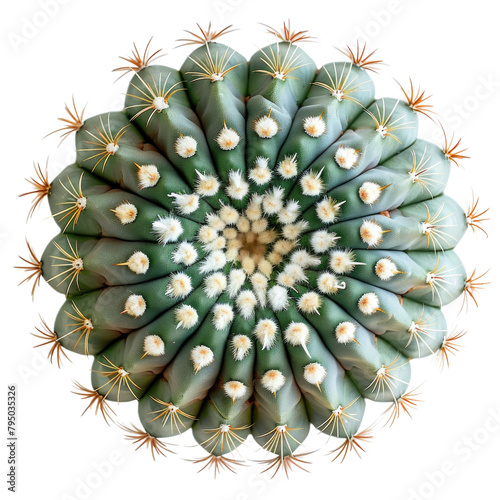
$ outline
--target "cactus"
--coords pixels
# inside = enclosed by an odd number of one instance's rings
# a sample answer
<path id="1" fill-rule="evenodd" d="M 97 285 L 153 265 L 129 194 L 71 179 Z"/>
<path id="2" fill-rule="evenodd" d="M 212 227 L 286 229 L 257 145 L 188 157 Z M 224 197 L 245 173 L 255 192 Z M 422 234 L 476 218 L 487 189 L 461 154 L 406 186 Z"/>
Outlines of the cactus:
<path id="1" fill-rule="evenodd" d="M 416 406 L 417 396 L 411 385 L 410 359 L 437 353 L 447 362 L 463 332 L 450 334 L 441 308 L 462 295 L 473 298 L 481 277 L 468 276 L 454 249 L 468 228 L 479 229 L 486 216 L 475 199 L 468 213 L 444 193 L 451 167 L 466 157 L 459 141 L 447 140 L 444 149 L 417 137 L 418 114 L 433 115 L 427 95 L 411 83 L 402 100 L 376 97 L 371 75 L 381 62 L 361 46 L 343 51 L 348 60 L 323 65 L 319 70 L 297 43 L 309 36 L 285 25 L 282 31 L 270 29 L 277 41 L 257 51 L 249 61 L 218 39 L 231 30 L 202 30 L 181 42 L 198 45 L 179 70 L 154 63 L 160 52 L 133 52 L 120 71 L 131 76 L 123 110 L 85 119 L 74 103 L 60 131 L 63 139 L 76 131 L 76 160 L 51 181 L 39 165 L 30 181 L 34 198 L 30 216 L 46 196 L 59 231 L 38 260 L 32 248 L 22 267 L 36 286 L 41 278 L 67 298 L 50 329 L 45 321 L 36 334 L 60 365 L 66 350 L 93 357 L 90 390 L 78 383 L 74 390 L 110 422 L 117 418 L 110 402 L 137 401 L 141 428 L 119 425 L 137 445 L 149 447 L 154 458 L 170 451 L 163 441 L 191 429 L 195 440 L 208 453 L 195 462 L 207 467 L 234 469 L 241 461 L 231 455 L 250 436 L 272 456 L 265 467 L 276 471 L 306 464 L 305 454 L 296 452 L 312 426 L 342 442 L 333 455 L 343 458 L 371 437 L 372 428 L 360 429 L 366 400 L 389 403 L 389 423 Z"/>

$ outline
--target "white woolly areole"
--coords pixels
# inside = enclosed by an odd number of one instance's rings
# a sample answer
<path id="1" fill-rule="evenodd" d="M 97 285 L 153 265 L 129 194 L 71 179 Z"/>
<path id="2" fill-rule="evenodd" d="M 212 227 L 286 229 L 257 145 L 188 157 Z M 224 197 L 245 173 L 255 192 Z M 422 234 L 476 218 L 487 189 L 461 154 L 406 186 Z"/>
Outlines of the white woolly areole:
<path id="1" fill-rule="evenodd" d="M 195 188 L 196 192 L 201 196 L 214 196 L 218 191 L 220 187 L 220 184 L 218 180 L 215 176 L 211 175 L 204 174 L 196 170 L 198 177 Z"/>
<path id="2" fill-rule="evenodd" d="M 238 308 L 239 312 L 243 318 L 248 319 L 253 315 L 256 306 L 258 302 L 256 297 L 254 293 L 250 290 L 244 290 L 237 296 L 236 300 L 236 304 Z"/>
<path id="3" fill-rule="evenodd" d="M 207 225 L 211 227 L 215 230 L 218 231 L 222 231 L 224 230 L 226 226 L 225 222 L 221 219 L 219 215 L 214 213 L 208 213 L 206 216 Z"/>
<path id="4" fill-rule="evenodd" d="M 177 241 L 180 236 L 183 232 L 183 229 L 181 223 L 177 218 L 171 217 L 163 217 L 159 216 L 157 220 L 152 223 L 152 230 L 156 235 L 157 239 L 160 244 L 165 245 L 169 242 L 173 242 Z"/>
<path id="5" fill-rule="evenodd" d="M 261 204 L 262 202 L 262 196 L 253 195 L 251 199 L 246 208 L 245 213 L 246 217 L 251 221 L 255 221 L 261 218 L 262 212 Z"/>
<path id="6" fill-rule="evenodd" d="M 252 222 L 251 227 L 251 231 L 257 234 L 263 233 L 267 229 L 268 225 L 268 220 L 263 218 L 259 219 Z"/>
<path id="7" fill-rule="evenodd" d="M 250 281 L 252 285 L 255 294 L 258 300 L 261 307 L 265 307 L 267 302 L 266 297 L 267 288 L 268 284 L 268 280 L 266 276 L 260 272 L 256 272 L 250 277 Z"/>
<path id="8" fill-rule="evenodd" d="M 348 146 L 341 145 L 337 150 L 334 157 L 336 162 L 338 166 L 344 169 L 350 169 L 356 166 L 357 162 L 359 158 L 359 152 L 353 148 Z"/>
<path id="9" fill-rule="evenodd" d="M 264 374 L 261 380 L 262 386 L 270 392 L 275 393 L 281 389 L 285 385 L 286 379 L 280 370 L 267 370 Z"/>
<path id="10" fill-rule="evenodd" d="M 377 184 L 373 182 L 367 181 L 361 185 L 358 191 L 359 197 L 363 203 L 371 205 L 375 203 L 379 200 L 381 192 L 381 187 Z"/>
<path id="11" fill-rule="evenodd" d="M 223 230 L 223 236 L 229 240 L 231 240 L 236 239 L 238 235 L 238 231 L 234 228 L 232 227 L 228 227 Z"/>
<path id="12" fill-rule="evenodd" d="M 226 245 L 226 240 L 224 237 L 220 236 L 210 242 L 204 245 L 204 249 L 207 251 L 220 250 L 224 249 Z"/>
<path id="13" fill-rule="evenodd" d="M 239 218 L 239 214 L 237 210 L 236 209 L 232 207 L 227 205 L 223 205 L 219 211 L 219 216 L 227 225 L 231 225 L 236 224 Z"/>
<path id="14" fill-rule="evenodd" d="M 249 174 L 249 178 L 257 185 L 262 185 L 266 184 L 270 181 L 272 177 L 272 173 L 268 165 L 269 159 L 261 157 L 257 157 L 255 161 L 254 167 L 250 170 Z"/>
<path id="15" fill-rule="evenodd" d="M 280 176 L 284 179 L 288 179 L 292 178 L 296 176 L 298 172 L 297 167 L 297 154 L 291 156 L 285 156 L 283 160 L 280 161 L 277 168 Z"/>
<path id="16" fill-rule="evenodd" d="M 310 314 L 314 313 L 319 314 L 319 309 L 321 306 L 321 297 L 316 292 L 307 292 L 302 295 L 299 299 L 297 305 L 300 311 L 304 312 L 306 314 Z"/>
<path id="17" fill-rule="evenodd" d="M 138 213 L 138 209 L 132 204 L 128 202 L 124 202 L 116 207 L 113 212 L 118 219 L 122 225 L 126 225 L 135 221 Z"/>
<path id="18" fill-rule="evenodd" d="M 238 220 L 236 225 L 237 229 L 240 233 L 245 233 L 249 232 L 251 227 L 250 222 L 246 217 L 242 216 L 240 216 Z"/>
<path id="19" fill-rule="evenodd" d="M 193 137 L 189 136 L 181 136 L 176 139 L 174 146 L 174 150 L 176 154 L 183 158 L 189 158 L 195 155 L 197 148 L 197 141 Z"/>
<path id="20" fill-rule="evenodd" d="M 205 273 L 222 269 L 225 265 L 227 261 L 226 257 L 224 252 L 220 250 L 215 250 L 210 253 L 204 260 L 202 265 L 200 267 L 200 272 Z"/>
<path id="21" fill-rule="evenodd" d="M 361 226 L 360 231 L 360 236 L 363 241 L 370 247 L 376 246 L 382 242 L 383 229 L 378 223 L 372 220 L 364 220 Z"/>
<path id="22" fill-rule="evenodd" d="M 169 107 L 168 103 L 164 97 L 158 96 L 153 99 L 152 103 L 155 108 L 157 111 L 161 111 L 168 108 Z"/>
<path id="23" fill-rule="evenodd" d="M 227 127 L 224 123 L 224 127 L 220 131 L 216 138 L 217 143 L 221 149 L 227 151 L 235 149 L 238 144 L 240 140 L 240 137 L 237 132 L 233 129 Z"/>
<path id="24" fill-rule="evenodd" d="M 303 267 L 302 267 L 297 264 L 293 263 L 288 263 L 284 268 L 283 272 L 292 277 L 298 283 L 307 281 L 307 277 L 304 271 Z"/>
<path id="25" fill-rule="evenodd" d="M 275 285 L 267 291 L 267 298 L 270 305 L 273 310 L 276 311 L 286 310 L 288 307 L 288 293 L 286 288 L 279 285 Z"/>
<path id="26" fill-rule="evenodd" d="M 242 200 L 248 193 L 249 189 L 249 185 L 244 179 L 240 171 L 231 170 L 228 175 L 229 180 L 228 184 L 226 188 L 226 192 L 228 196 L 236 200 Z"/>
<path id="27" fill-rule="evenodd" d="M 311 254 L 305 250 L 297 250 L 292 254 L 291 259 L 291 263 L 296 264 L 304 268 L 316 267 L 321 264 L 321 259 L 316 256 Z"/>
<path id="28" fill-rule="evenodd" d="M 319 230 L 314 232 L 311 236 L 310 243 L 315 253 L 325 253 L 336 245 L 339 238 L 335 233 L 330 233 L 326 230 Z"/>
<path id="29" fill-rule="evenodd" d="M 209 347 L 202 345 L 198 345 L 191 350 L 190 358 L 193 364 L 195 372 L 197 372 L 201 369 L 205 367 L 210 365 L 214 360 L 214 356 L 213 352 Z"/>
<path id="30" fill-rule="evenodd" d="M 375 272 L 378 277 L 382 280 L 386 281 L 393 277 L 393 276 L 399 272 L 395 263 L 391 259 L 387 258 L 381 258 L 375 265 Z"/>
<path id="31" fill-rule="evenodd" d="M 358 303 L 358 307 L 361 312 L 365 315 L 371 315 L 379 310 L 380 302 L 378 296 L 373 292 L 369 292 L 364 294 L 359 298 Z"/>
<path id="32" fill-rule="evenodd" d="M 284 333 L 284 337 L 285 341 L 294 346 L 301 346 L 305 348 L 306 344 L 309 342 L 310 336 L 309 330 L 308 326 L 304 323 L 298 322 L 291 322 L 286 329 Z"/>
<path id="33" fill-rule="evenodd" d="M 199 196 L 196 194 L 180 194 L 172 193 L 167 196 L 174 198 L 173 203 L 175 207 L 180 213 L 184 215 L 191 214 L 199 208 Z"/>
<path id="34" fill-rule="evenodd" d="M 158 182 L 160 178 L 160 175 L 156 166 L 154 165 L 141 165 L 143 166 L 138 166 L 138 170 L 137 174 L 139 182 L 137 186 L 141 189 L 143 189 L 155 186 Z"/>
<path id="35" fill-rule="evenodd" d="M 354 253 L 350 251 L 344 250 L 336 250 L 331 252 L 330 257 L 329 263 L 331 268 L 335 273 L 340 274 L 346 274 L 352 272 L 356 264 L 355 259 Z"/>
<path id="36" fill-rule="evenodd" d="M 261 319 L 257 324 L 254 329 L 254 334 L 261 344 L 263 350 L 266 349 L 268 350 L 274 345 L 276 337 L 277 327 L 276 323 L 270 319 Z"/>
<path id="37" fill-rule="evenodd" d="M 357 329 L 356 325 L 351 322 L 342 322 L 338 324 L 335 330 L 335 333 L 337 341 L 342 344 L 346 344 L 351 342 L 355 340 L 355 334 Z"/>
<path id="38" fill-rule="evenodd" d="M 236 361 L 240 361 L 244 359 L 248 354 L 252 346 L 252 342 L 250 338 L 245 335 L 235 335 L 232 340 L 231 343 L 233 357 Z"/>
<path id="39" fill-rule="evenodd" d="M 114 155 L 119 149 L 119 145 L 112 142 L 111 142 L 106 145 L 106 152 L 112 155 Z"/>
<path id="40" fill-rule="evenodd" d="M 269 215 L 275 214 L 279 212 L 283 207 L 283 203 L 284 189 L 280 187 L 275 187 L 271 190 L 266 192 L 263 197 L 262 202 L 262 207 L 265 213 Z"/>
<path id="41" fill-rule="evenodd" d="M 305 232 L 309 226 L 309 222 L 305 220 L 302 220 L 298 222 L 293 224 L 287 224 L 283 226 L 282 231 L 283 236 L 287 239 L 291 240 L 295 240 L 299 238 L 303 232 Z"/>
<path id="42" fill-rule="evenodd" d="M 143 252 L 139 251 L 135 251 L 129 258 L 127 262 L 127 265 L 130 270 L 136 274 L 145 274 L 149 268 L 149 258 Z"/>
<path id="43" fill-rule="evenodd" d="M 322 293 L 329 294 L 336 294 L 339 289 L 345 288 L 345 284 L 341 284 L 335 275 L 327 272 L 323 272 L 318 276 L 317 283 L 318 288 Z"/>
<path id="44" fill-rule="evenodd" d="M 299 203 L 294 200 L 289 200 L 278 214 L 278 219 L 280 223 L 285 224 L 290 224 L 294 222 L 297 218 L 301 212 L 301 208 Z"/>
<path id="45" fill-rule="evenodd" d="M 204 290 L 206 294 L 210 299 L 219 295 L 226 289 L 227 285 L 227 280 L 226 275 L 220 272 L 216 272 L 206 277 L 204 281 Z"/>
<path id="46" fill-rule="evenodd" d="M 275 252 L 282 256 L 286 255 L 291 252 L 296 245 L 296 243 L 292 241 L 284 239 L 280 239 L 274 244 L 273 248 L 273 252 Z"/>
<path id="47" fill-rule="evenodd" d="M 326 129 L 326 123 L 320 114 L 319 116 L 305 118 L 303 124 L 304 131 L 310 136 L 314 138 L 319 137 L 325 133 Z"/>
<path id="48" fill-rule="evenodd" d="M 223 387 L 225 392 L 227 396 L 231 398 L 233 402 L 237 399 L 244 397 L 247 392 L 247 387 L 242 383 L 238 381 L 227 381 Z"/>
<path id="49" fill-rule="evenodd" d="M 344 203 L 339 203 L 335 200 L 328 196 L 324 198 L 316 204 L 316 213 L 318 217 L 322 222 L 327 223 L 335 223 L 340 213 L 340 206 Z"/>
<path id="50" fill-rule="evenodd" d="M 175 273 L 170 279 L 165 294 L 170 296 L 174 298 L 183 298 L 187 296 L 192 290 L 192 285 L 190 276 L 184 273 Z"/>
<path id="51" fill-rule="evenodd" d="M 325 379 L 327 374 L 327 370 L 320 364 L 316 362 L 308 364 L 304 368 L 304 379 L 309 383 L 314 385 L 318 385 L 322 383 Z"/>
<path id="52" fill-rule="evenodd" d="M 179 264 L 183 264 L 187 266 L 191 265 L 196 261 L 198 257 L 198 253 L 195 247 L 190 243 L 185 241 L 180 243 L 178 247 L 172 253 L 172 259 L 174 263 Z"/>
<path id="53" fill-rule="evenodd" d="M 216 304 L 213 308 L 213 315 L 212 322 L 216 330 L 222 330 L 230 325 L 234 318 L 234 313 L 231 305 L 227 304 Z"/>
<path id="54" fill-rule="evenodd" d="M 134 294 L 129 296 L 126 300 L 123 313 L 124 312 L 128 314 L 137 318 L 143 315 L 146 310 L 146 302 L 143 296 Z"/>
<path id="55" fill-rule="evenodd" d="M 198 321 L 198 314 L 196 310 L 190 305 L 185 304 L 178 307 L 175 311 L 175 319 L 177 323 L 176 329 L 181 328 L 188 329 L 194 327 Z"/>
<path id="56" fill-rule="evenodd" d="M 253 125 L 253 129 L 257 134 L 261 138 L 271 138 L 275 136 L 279 130 L 279 126 L 276 120 L 275 120 L 269 116 L 262 116 L 254 121 Z"/>
<path id="57" fill-rule="evenodd" d="M 318 196 L 324 189 L 324 184 L 321 177 L 323 170 L 322 168 L 321 171 L 317 173 L 312 171 L 307 173 L 302 176 L 300 180 L 300 184 L 303 194 L 307 196 Z"/>
<path id="58" fill-rule="evenodd" d="M 216 239 L 218 235 L 218 232 L 212 227 L 208 225 L 202 225 L 198 231 L 198 239 L 202 244 L 206 244 Z"/>
<path id="59" fill-rule="evenodd" d="M 227 290 L 228 293 L 231 298 L 235 297 L 245 282 L 246 276 L 245 272 L 241 269 L 232 269 L 229 274 L 229 282 Z"/>
<path id="60" fill-rule="evenodd" d="M 273 266 L 272 265 L 269 261 L 265 259 L 261 259 L 258 264 L 258 268 L 265 276 L 269 278 L 271 275 L 273 270 Z"/>
<path id="61" fill-rule="evenodd" d="M 165 345 L 162 339 L 157 335 L 148 335 L 144 338 L 143 347 L 143 351 L 149 355 L 154 357 L 163 355 L 165 352 Z"/>

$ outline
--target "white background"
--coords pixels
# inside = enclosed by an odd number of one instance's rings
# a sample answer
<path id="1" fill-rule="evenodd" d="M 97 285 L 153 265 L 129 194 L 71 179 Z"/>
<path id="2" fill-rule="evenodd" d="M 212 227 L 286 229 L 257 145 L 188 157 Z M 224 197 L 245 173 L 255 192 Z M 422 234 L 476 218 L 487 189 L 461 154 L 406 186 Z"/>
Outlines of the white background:
<path id="1" fill-rule="evenodd" d="M 393 77 L 404 83 L 410 77 L 433 95 L 432 100 L 446 129 L 462 137 L 472 159 L 463 162 L 465 169 L 454 168 L 448 192 L 466 207 L 473 191 L 481 196 L 481 206 L 491 207 L 498 198 L 500 84 L 498 18 L 489 1 L 383 0 L 284 2 L 266 0 L 106 1 L 47 0 L 44 12 L 44 1 L 3 2 L 1 9 L 1 135 L 0 230 L 1 296 L 0 325 L 2 362 L 1 415 L 5 415 L 6 385 L 12 383 L 18 385 L 18 498 L 68 499 L 73 498 L 197 498 L 225 500 L 258 500 L 311 496 L 397 500 L 428 498 L 477 498 L 490 491 L 489 498 L 497 498 L 500 431 L 498 289 L 494 257 L 498 256 L 498 224 L 495 207 L 490 211 L 489 238 L 469 233 L 458 249 L 469 273 L 476 267 L 482 272 L 491 268 L 487 279 L 493 283 L 478 296 L 480 307 L 458 315 L 460 303 L 448 307 L 449 326 L 468 329 L 461 352 L 443 372 L 432 359 L 413 363 L 416 385 L 423 381 L 421 403 L 413 415 L 378 433 L 361 460 L 352 455 L 342 464 L 332 463 L 324 453 L 337 445 L 312 431 L 304 450 L 320 450 L 311 456 L 310 474 L 298 471 L 288 480 L 281 476 L 271 481 L 254 463 L 234 476 L 227 472 L 214 481 L 211 474 L 196 472 L 197 468 L 180 457 L 200 457 L 189 434 L 178 439 L 177 455 L 153 462 L 146 451 L 134 452 L 116 427 L 107 428 L 102 419 L 89 414 L 79 418 L 85 404 L 71 392 L 73 378 L 88 386 L 90 361 L 74 354 L 61 370 L 45 361 L 46 350 L 32 348 L 36 341 L 29 333 L 37 323 L 40 310 L 50 324 L 64 299 L 43 283 L 32 303 L 27 286 L 16 287 L 23 274 L 11 268 L 25 252 L 25 234 L 39 255 L 56 229 L 45 204 L 26 225 L 29 200 L 16 197 L 28 187 L 23 178 L 32 174 L 32 161 L 44 163 L 50 153 L 49 170 L 51 179 L 74 157 L 72 137 L 57 149 L 57 137 L 41 138 L 56 127 L 64 105 L 74 93 L 79 106 L 88 102 L 87 116 L 121 108 L 127 77 L 116 83 L 110 70 L 119 65 L 118 55 L 127 55 L 134 41 L 141 49 L 153 34 L 153 47 L 163 47 L 168 54 L 163 63 L 178 67 L 189 52 L 188 48 L 173 49 L 183 29 L 195 30 L 195 21 L 206 27 L 210 19 L 219 29 L 231 23 L 241 29 L 222 40 L 248 56 L 272 39 L 257 22 L 278 27 L 288 17 L 296 28 L 310 30 L 319 43 L 303 44 L 319 65 L 344 57 L 333 48 L 365 38 L 387 64 L 375 79 L 378 95 L 400 95 Z M 424 119 L 420 136 L 442 141 L 435 125 Z M 119 412 L 124 422 L 136 422 L 135 404 L 120 405 Z M 5 491 L 6 447 L 0 445 L 1 491 Z M 242 452 L 256 459 L 254 442 Z M 0 436 L 6 435 L 6 420 L 1 418 Z M 97 472 L 98 463 L 114 461 Z"/>

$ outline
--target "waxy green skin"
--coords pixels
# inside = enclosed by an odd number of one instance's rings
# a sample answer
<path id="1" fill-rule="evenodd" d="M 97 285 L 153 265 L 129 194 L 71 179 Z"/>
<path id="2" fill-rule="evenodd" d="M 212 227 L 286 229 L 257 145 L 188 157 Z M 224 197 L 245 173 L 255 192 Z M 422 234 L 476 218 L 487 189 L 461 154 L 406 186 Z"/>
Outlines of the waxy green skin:
<path id="1" fill-rule="evenodd" d="M 461 295 L 466 278 L 464 267 L 454 250 L 469 225 L 462 208 L 444 192 L 450 172 L 450 160 L 437 146 L 417 138 L 419 116 L 405 102 L 390 98 L 375 98 L 375 87 L 367 71 L 349 62 L 328 63 L 317 70 L 310 56 L 294 44 L 279 41 L 256 52 L 249 60 L 220 42 L 197 47 L 179 70 L 159 65 L 146 66 L 132 76 L 125 100 L 125 110 L 88 118 L 76 134 L 77 159 L 51 182 L 49 205 L 61 232 L 48 245 L 41 258 L 43 278 L 55 289 L 67 295 L 53 328 L 63 348 L 94 357 L 91 375 L 92 387 L 109 401 L 138 401 L 140 422 L 147 433 L 157 438 L 171 437 L 191 428 L 196 442 L 213 456 L 226 455 L 252 434 L 258 444 L 283 458 L 293 454 L 309 433 L 310 424 L 329 435 L 350 440 L 360 431 L 366 401 L 395 402 L 410 389 L 411 360 L 440 350 L 448 327 L 441 308 Z M 328 251 L 317 252 L 318 264 L 305 269 L 305 280 L 288 289 L 287 307 L 277 308 L 259 302 L 246 317 L 229 290 L 208 296 L 203 268 L 212 251 L 198 239 L 208 215 L 229 204 L 242 212 L 254 193 L 265 194 L 273 187 L 283 188 L 284 201 L 297 200 L 307 228 L 297 239 L 297 248 L 315 253 L 313 234 L 321 229 L 338 238 Z M 332 272 L 329 251 L 349 250 L 360 265 L 336 276 L 342 286 L 333 292 L 320 292 L 322 273 Z M 185 214 L 175 205 L 176 196 L 197 191 L 201 175 L 215 175 L 222 184 L 216 195 L 200 196 L 198 209 Z M 180 222 L 183 233 L 174 241 L 160 243 L 152 223 L 168 216 Z M 266 158 L 273 175 L 270 183 L 259 185 L 245 177 L 260 156 Z M 232 199 L 224 188 L 236 170 L 250 183 L 244 199 Z M 316 203 L 328 197 L 342 204 L 335 220 L 327 224 L 317 216 Z M 170 282 L 177 273 L 187 273 L 193 290 L 183 298 L 166 293 Z M 285 339 L 285 331 L 292 321 L 307 325 L 308 342 L 298 346 Z M 261 319 L 273 320 L 277 331 L 271 346 L 264 346 L 254 333 Z M 375 246 L 364 241 L 360 230 L 366 220 L 377 223 L 385 233 Z M 274 78 L 267 62 L 278 57 L 295 61 L 287 78 Z M 306 195 L 299 179 L 310 172 L 321 174 L 321 195 Z M 277 135 L 262 139 L 255 130 L 255 122 L 267 115 L 279 124 Z M 207 346 L 213 354 L 213 362 L 197 370 L 191 355 L 195 346 Z M 190 242 L 197 254 L 192 263 L 175 262 L 172 257 L 181 242 Z M 230 150 L 223 150 L 216 141 L 224 126 L 238 133 L 239 143 Z M 61 250 L 82 260 L 84 268 L 76 276 L 65 274 Z M 140 186 L 137 172 L 146 165 L 155 165 L 159 176 L 154 186 Z M 342 168 L 335 158 L 339 148 L 351 148 L 360 154 L 352 168 Z M 307 313 L 298 306 L 301 297 L 311 290 L 320 294 L 319 310 Z M 305 378 L 304 367 L 314 362 L 326 369 L 326 378 L 316 385 Z M 321 117 L 326 126 L 324 135 L 312 137 L 303 130 L 306 118 Z M 216 328 L 215 308 L 219 304 L 232 304 L 234 316 L 225 325 Z M 382 187 L 375 203 L 363 203 L 359 189 L 368 181 Z M 197 310 L 197 321 L 189 327 L 179 326 L 178 309 L 183 304 Z M 288 157 L 295 157 L 298 174 L 289 180 L 281 177 L 276 167 Z M 236 360 L 232 347 L 235 336 L 246 335 L 252 344 L 245 356 Z M 190 137 L 196 141 L 196 153 L 183 158 L 175 148 L 179 138 Z M 115 208 L 129 202 L 137 208 L 136 218 L 128 224 L 118 219 Z M 221 72 L 235 66 L 220 79 L 201 73 L 210 60 L 226 62 Z M 139 250 L 148 257 L 148 270 L 135 273 L 126 263 Z M 336 327 L 345 321 L 355 325 L 355 341 L 343 342 L 336 336 Z M 379 309 L 368 314 L 359 309 L 360 298 L 371 292 L 379 298 Z M 264 384 L 267 371 L 278 370 L 284 377 L 284 385 L 274 392 Z M 384 280 L 376 272 L 379 260 L 390 259 L 399 272 Z M 137 295 L 145 301 L 146 309 L 137 315 L 126 312 L 127 298 Z M 231 398 L 224 384 L 237 381 L 246 387 L 243 397 Z M 163 353 L 145 353 L 145 341 L 154 336 L 162 341 Z M 286 427 L 287 446 L 272 449 L 268 442 Z M 432 332 L 419 339 L 410 331 L 415 323 L 432 325 Z M 268 289 L 276 286 L 287 259 L 268 275 Z M 232 430 L 232 445 L 213 434 L 223 425 Z M 437 288 L 429 285 L 429 273 L 438 273 L 449 270 Z M 391 381 L 378 385 L 375 377 L 384 366 L 390 371 Z M 215 270 L 227 275 L 243 266 L 238 260 Z M 150 97 L 161 90 L 165 109 L 156 109 Z M 340 82 L 346 84 L 342 98 L 325 88 Z M 432 237 L 423 230 L 425 222 L 438 226 L 441 235 Z M 77 212 L 71 211 L 76 199 L 84 199 L 85 207 Z M 281 228 L 278 215 L 269 215 L 270 227 Z M 374 118 L 390 129 L 385 137 L 377 128 Z M 82 331 L 80 318 L 91 321 L 92 329 Z M 342 421 L 331 416 L 340 408 L 345 410 Z M 104 149 L 110 141 L 117 147 L 110 155 Z M 242 290 L 253 290 L 247 281 Z"/>

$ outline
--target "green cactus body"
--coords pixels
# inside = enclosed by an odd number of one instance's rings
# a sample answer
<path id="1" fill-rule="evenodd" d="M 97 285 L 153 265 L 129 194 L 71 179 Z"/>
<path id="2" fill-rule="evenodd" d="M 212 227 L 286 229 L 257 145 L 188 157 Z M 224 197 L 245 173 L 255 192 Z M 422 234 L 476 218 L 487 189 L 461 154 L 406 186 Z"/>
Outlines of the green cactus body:
<path id="1" fill-rule="evenodd" d="M 68 350 L 94 357 L 91 392 L 106 409 L 109 401 L 138 401 L 142 438 L 160 448 L 159 440 L 192 429 L 195 440 L 209 453 L 208 463 L 236 464 L 229 455 L 252 434 L 259 445 L 273 454 L 272 465 L 289 465 L 300 456 L 296 452 L 312 426 L 351 445 L 359 435 L 366 399 L 392 403 L 396 409 L 410 389 L 410 360 L 446 349 L 447 323 L 440 308 L 460 296 L 468 284 L 464 268 L 454 249 L 472 220 L 444 191 L 454 156 L 417 137 L 419 105 L 390 98 L 375 98 L 374 84 L 365 66 L 354 61 L 329 63 L 317 70 L 311 58 L 290 39 L 260 49 L 248 62 L 230 47 L 214 42 L 199 45 L 178 70 L 159 65 L 145 65 L 133 73 L 123 111 L 99 115 L 81 123 L 76 134 L 77 159 L 54 179 L 47 189 L 50 206 L 61 233 L 49 243 L 41 259 L 41 274 L 52 287 L 68 296 L 55 321 L 54 342 Z"/>

